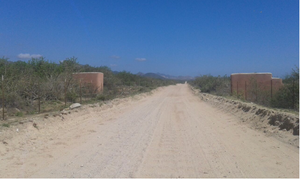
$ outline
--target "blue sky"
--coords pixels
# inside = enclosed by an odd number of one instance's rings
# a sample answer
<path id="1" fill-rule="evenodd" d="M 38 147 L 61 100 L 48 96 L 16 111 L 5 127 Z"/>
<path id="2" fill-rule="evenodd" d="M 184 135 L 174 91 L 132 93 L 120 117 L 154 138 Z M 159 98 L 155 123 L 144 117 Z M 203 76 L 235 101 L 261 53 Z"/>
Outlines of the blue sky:
<path id="1" fill-rule="evenodd" d="M 28 58 L 42 56 L 51 61 L 58 62 L 72 56 L 77 57 L 80 64 L 88 64 L 92 66 L 109 66 L 112 70 L 121 71 L 125 70 L 133 73 L 144 72 L 156 72 L 174 75 L 186 75 L 195 76 L 203 74 L 222 75 L 234 73 L 259 72 L 272 72 L 273 76 L 282 77 L 291 72 L 292 67 L 299 66 L 299 0 L 147 0 L 88 0 L 0 0 L 0 57 L 6 57 L 13 61 L 22 60 L 28 60 Z"/>

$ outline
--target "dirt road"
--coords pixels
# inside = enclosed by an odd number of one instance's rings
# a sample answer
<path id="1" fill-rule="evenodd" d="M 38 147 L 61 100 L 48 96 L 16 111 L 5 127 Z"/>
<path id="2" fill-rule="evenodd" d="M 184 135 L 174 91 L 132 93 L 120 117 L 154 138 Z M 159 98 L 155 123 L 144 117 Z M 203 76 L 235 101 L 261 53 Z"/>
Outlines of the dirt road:
<path id="1" fill-rule="evenodd" d="M 202 101 L 194 95 L 186 84 L 161 88 L 150 95 L 141 95 L 129 98 L 116 100 L 103 106 L 86 106 L 64 117 L 63 122 L 58 116 L 38 122 L 39 130 L 35 129 L 30 122 L 19 129 L 17 135 L 14 127 L 14 133 L 2 132 L 3 136 L 15 135 L 0 144 L 1 159 L 0 164 L 0 177 L 299 177 L 299 153 L 298 148 L 281 142 L 270 136 L 266 136 L 261 132 L 249 128 L 241 123 L 238 118 L 226 113 L 221 112 Z"/>

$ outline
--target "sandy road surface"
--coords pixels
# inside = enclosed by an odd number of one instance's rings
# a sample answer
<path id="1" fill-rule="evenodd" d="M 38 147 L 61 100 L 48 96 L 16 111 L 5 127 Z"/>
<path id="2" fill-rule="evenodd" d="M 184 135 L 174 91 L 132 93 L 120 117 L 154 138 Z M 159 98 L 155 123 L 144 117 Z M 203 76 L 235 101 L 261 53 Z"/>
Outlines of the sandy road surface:
<path id="1" fill-rule="evenodd" d="M 127 98 L 111 104 L 99 107 L 87 107 L 67 116 L 64 121 L 57 119 L 48 119 L 42 128 L 42 122 L 37 125 L 41 126 L 38 131 L 30 125 L 19 131 L 19 135 L 15 136 L 0 146 L 1 157 L 0 164 L 0 177 L 299 177 L 299 153 L 298 148 L 285 144 L 272 137 L 267 137 L 262 133 L 251 129 L 240 123 L 238 118 L 226 113 L 222 113 L 194 96 L 187 85 L 177 85 L 159 89 L 153 94 L 136 98 Z"/>

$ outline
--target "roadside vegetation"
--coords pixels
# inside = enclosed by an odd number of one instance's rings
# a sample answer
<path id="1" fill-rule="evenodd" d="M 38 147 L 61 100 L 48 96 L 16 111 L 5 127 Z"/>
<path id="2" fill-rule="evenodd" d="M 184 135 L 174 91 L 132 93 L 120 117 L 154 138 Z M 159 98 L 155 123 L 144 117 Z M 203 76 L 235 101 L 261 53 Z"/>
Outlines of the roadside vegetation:
<path id="1" fill-rule="evenodd" d="M 296 67 L 296 69 L 292 69 L 292 71 L 288 76 L 287 74 L 283 80 L 283 82 L 284 86 L 277 92 L 271 100 L 270 103 L 272 107 L 280 108 L 293 109 L 297 110 L 299 113 L 299 68 Z"/>
<path id="2" fill-rule="evenodd" d="M 217 76 L 217 77 L 210 75 L 204 75 L 197 77 L 192 81 L 190 83 L 195 87 L 201 90 L 201 92 L 215 94 L 213 95 L 224 96 L 230 95 L 231 85 L 230 78 L 231 77 L 226 75 L 222 76 Z"/>
<path id="3" fill-rule="evenodd" d="M 208 93 L 220 96 L 224 96 L 224 97 L 237 99 L 245 101 L 250 101 L 263 106 L 275 108 L 291 110 L 294 111 L 299 112 L 299 69 L 297 66 L 295 70 L 293 68 L 289 75 L 286 75 L 283 79 L 283 86 L 271 97 L 268 92 L 259 89 L 257 84 L 251 82 L 249 89 L 248 94 L 256 97 L 249 99 L 245 99 L 244 95 L 238 94 L 235 93 L 231 94 L 231 81 L 230 76 L 224 75 L 226 76 L 217 76 L 217 77 L 210 75 L 204 75 L 197 77 L 189 83 L 194 87 L 200 89 L 204 93 Z"/>
<path id="4" fill-rule="evenodd" d="M 88 103 L 109 100 L 118 97 L 122 97 L 149 91 L 158 87 L 168 85 L 174 84 L 177 82 L 170 80 L 153 79 L 143 77 L 126 72 L 114 72 L 109 68 L 105 66 L 93 67 L 89 65 L 82 65 L 78 63 L 76 57 L 68 58 L 58 63 L 52 62 L 41 57 L 37 59 L 34 58 L 27 61 L 17 61 L 13 62 L 6 58 L 0 58 L 0 82 L 1 86 L 0 91 L 0 104 L 1 108 L 0 111 L 2 115 L 3 98 L 4 102 L 5 112 L 6 116 L 22 116 L 28 114 L 34 114 L 38 112 L 44 112 L 63 109 L 65 106 L 65 97 L 68 104 L 75 102 L 79 102 L 80 89 L 78 81 L 72 78 L 72 73 L 83 72 L 100 72 L 104 73 L 104 90 L 101 94 L 93 93 L 93 89 L 86 86 L 82 88 L 81 92 L 82 96 L 82 103 Z"/>

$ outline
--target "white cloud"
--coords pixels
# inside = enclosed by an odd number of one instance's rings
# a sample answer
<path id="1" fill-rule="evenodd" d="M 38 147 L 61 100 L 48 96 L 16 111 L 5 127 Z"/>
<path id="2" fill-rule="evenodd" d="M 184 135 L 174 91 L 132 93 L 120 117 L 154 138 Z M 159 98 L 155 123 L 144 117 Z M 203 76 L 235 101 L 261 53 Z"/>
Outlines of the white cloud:
<path id="1" fill-rule="evenodd" d="M 33 54 L 32 53 L 31 58 L 39 58 L 43 56 L 39 54 L 38 54 Z"/>
<path id="2" fill-rule="evenodd" d="M 146 58 L 137 58 L 134 60 L 141 62 L 146 61 Z"/>
<path id="3" fill-rule="evenodd" d="M 30 54 L 21 54 L 23 53 L 20 54 L 16 57 L 23 59 L 30 59 L 30 57 L 31 59 Z"/>
<path id="4" fill-rule="evenodd" d="M 120 59 L 120 56 L 114 55 L 112 55 L 111 58 L 116 59 Z"/>
<path id="5" fill-rule="evenodd" d="M 42 57 L 42 55 L 38 54 L 31 54 L 31 55 L 27 53 L 22 54 L 24 53 L 20 53 L 17 57 L 21 59 L 25 59 L 38 58 Z"/>

